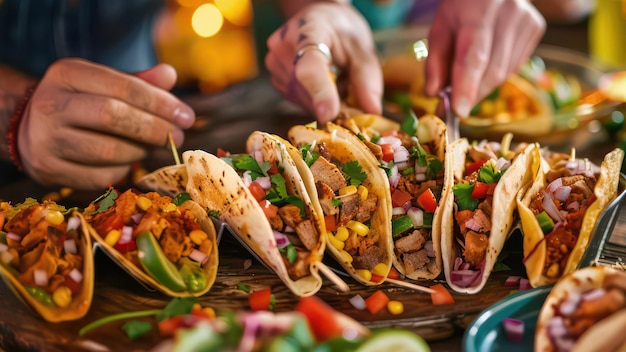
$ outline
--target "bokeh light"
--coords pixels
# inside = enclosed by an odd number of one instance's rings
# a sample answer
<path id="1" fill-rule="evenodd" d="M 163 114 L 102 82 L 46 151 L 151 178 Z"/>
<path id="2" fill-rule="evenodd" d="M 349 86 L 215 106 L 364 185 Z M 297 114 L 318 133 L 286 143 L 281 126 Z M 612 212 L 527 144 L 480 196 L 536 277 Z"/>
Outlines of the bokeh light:
<path id="1" fill-rule="evenodd" d="M 215 0 L 215 4 L 221 11 L 224 17 L 230 22 L 238 26 L 247 26 L 251 23 L 252 19 L 252 8 L 250 0 Z"/>
<path id="2" fill-rule="evenodd" d="M 205 4 L 198 7 L 195 11 L 192 17 L 192 27 L 197 34 L 202 37 L 210 37 L 219 32 L 222 27 L 224 21 L 224 17 L 218 8 L 212 4 Z"/>

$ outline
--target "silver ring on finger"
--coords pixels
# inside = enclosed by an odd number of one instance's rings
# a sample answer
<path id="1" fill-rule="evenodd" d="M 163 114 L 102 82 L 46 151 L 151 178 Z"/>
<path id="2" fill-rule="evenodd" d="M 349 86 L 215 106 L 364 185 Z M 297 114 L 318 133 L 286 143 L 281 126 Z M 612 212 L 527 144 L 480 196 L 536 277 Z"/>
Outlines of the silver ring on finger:
<path id="1" fill-rule="evenodd" d="M 325 55 L 329 63 L 333 62 L 332 61 L 332 56 L 331 52 L 329 48 L 326 44 L 322 43 L 310 43 L 306 44 L 299 48 L 294 59 L 294 65 L 296 65 L 299 60 L 308 52 L 312 50 L 318 51 Z"/>

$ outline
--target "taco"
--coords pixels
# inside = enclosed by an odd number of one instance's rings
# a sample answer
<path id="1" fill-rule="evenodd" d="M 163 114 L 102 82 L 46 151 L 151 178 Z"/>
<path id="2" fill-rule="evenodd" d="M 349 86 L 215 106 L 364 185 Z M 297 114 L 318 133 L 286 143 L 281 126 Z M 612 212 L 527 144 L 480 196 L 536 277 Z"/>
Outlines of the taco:
<path id="1" fill-rule="evenodd" d="M 248 136 L 247 145 L 248 154 L 225 154 L 220 158 L 202 151 L 187 151 L 182 154 L 189 176 L 188 193 L 202 206 L 221 220 L 229 224 L 235 235 L 271 269 L 277 274 L 294 294 L 300 296 L 314 295 L 321 288 L 323 281 L 319 274 L 319 268 L 325 249 L 325 229 L 321 213 L 309 196 L 304 183 L 287 149 L 294 147 L 277 136 L 257 131 Z"/>
<path id="2" fill-rule="evenodd" d="M 205 211 L 198 204 L 182 195 L 176 199 L 153 192 L 142 193 L 132 189 L 121 192 L 111 187 L 105 194 L 94 201 L 85 209 L 84 214 L 91 227 L 92 236 L 108 255 L 137 280 L 172 297 L 200 296 L 208 292 L 215 282 L 219 261 L 215 227 Z"/>
<path id="3" fill-rule="evenodd" d="M 344 269 L 357 281 L 366 285 L 377 285 L 382 283 L 391 269 L 393 257 L 393 244 L 391 234 L 391 199 L 386 176 L 371 153 L 363 148 L 359 139 L 350 132 L 331 123 L 327 123 L 330 132 L 302 125 L 293 126 L 288 133 L 288 138 L 298 150 L 292 152 L 302 178 L 310 185 L 309 190 L 312 200 L 321 207 L 327 232 L 328 250 Z"/>
<path id="4" fill-rule="evenodd" d="M 620 173 L 624 152 L 620 149 L 616 149 L 606 155 L 600 167 L 585 159 L 571 158 L 569 154 L 557 153 L 543 153 L 539 170 L 532 184 L 525 195 L 517 200 L 523 234 L 524 262 L 530 283 L 534 287 L 554 282 L 560 277 L 575 270 L 590 241 L 596 221 L 600 214 L 617 195 Z"/>
<path id="5" fill-rule="evenodd" d="M 76 209 L 67 209 L 51 201 L 39 202 L 32 198 L 27 198 L 24 202 L 13 206 L 6 202 L 0 203 L 0 272 L 7 285 L 30 307 L 48 322 L 57 322 L 81 319 L 89 310 L 93 298 L 94 272 L 92 251 L 87 222 Z"/>
<path id="6" fill-rule="evenodd" d="M 551 290 L 543 304 L 539 314 L 535 331 L 534 350 L 539 352 L 558 351 L 603 351 L 623 351 L 626 346 L 626 335 L 622 332 L 626 322 L 626 273 L 607 267 L 599 266 L 580 269 L 561 277 Z"/>
<path id="7" fill-rule="evenodd" d="M 441 197 L 444 192 L 444 164 L 447 139 L 445 123 L 434 115 L 425 115 L 417 119 L 414 115 L 410 116 L 401 124 L 396 123 L 381 116 L 369 115 L 356 115 L 348 118 L 342 115 L 335 122 L 344 126 L 357 135 L 374 155 L 381 168 L 386 171 L 391 194 L 392 218 L 392 230 L 394 246 L 394 267 L 402 274 L 411 279 L 435 279 L 441 272 L 441 244 L 440 205 Z"/>
<path id="8" fill-rule="evenodd" d="M 464 138 L 451 143 L 445 167 L 445 181 L 447 190 L 444 199 L 441 222 L 442 230 L 442 257 L 445 277 L 451 288 L 458 292 L 469 293 L 477 293 L 483 288 L 516 221 L 515 198 L 518 192 L 527 188 L 534 174 L 533 170 L 537 170 L 538 158 L 533 156 L 538 150 L 536 144 L 519 145 L 515 151 L 510 149 L 512 134 L 506 134 L 501 143 L 484 141 L 471 145 Z"/>

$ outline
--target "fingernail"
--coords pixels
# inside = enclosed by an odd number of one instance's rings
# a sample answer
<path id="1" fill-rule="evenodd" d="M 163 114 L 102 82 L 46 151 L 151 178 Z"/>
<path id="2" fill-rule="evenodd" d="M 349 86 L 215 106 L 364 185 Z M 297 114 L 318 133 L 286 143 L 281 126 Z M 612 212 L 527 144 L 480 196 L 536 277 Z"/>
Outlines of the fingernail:
<path id="1" fill-rule="evenodd" d="M 186 107 L 178 107 L 174 112 L 174 116 L 175 122 L 177 122 L 181 127 L 186 128 L 190 127 L 193 125 L 195 118 L 195 113 L 190 108 Z"/>
<path id="2" fill-rule="evenodd" d="M 468 117 L 471 109 L 471 106 L 469 102 L 466 98 L 462 97 L 457 100 L 457 101 L 455 105 L 455 109 L 457 113 L 460 117 Z"/>

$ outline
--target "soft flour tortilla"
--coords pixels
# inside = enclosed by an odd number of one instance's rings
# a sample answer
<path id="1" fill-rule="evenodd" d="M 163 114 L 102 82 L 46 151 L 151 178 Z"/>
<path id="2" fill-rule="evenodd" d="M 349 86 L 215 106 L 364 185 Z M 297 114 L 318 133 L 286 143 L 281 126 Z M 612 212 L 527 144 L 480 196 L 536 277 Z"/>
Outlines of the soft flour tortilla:
<path id="1" fill-rule="evenodd" d="M 591 290 L 604 287 L 605 279 L 613 275 L 618 275 L 624 277 L 620 280 L 626 280 L 626 273 L 602 266 L 584 268 L 568 274 L 559 279 L 548 295 L 544 302 L 539 314 L 535 331 L 535 337 L 534 350 L 538 352 L 549 352 L 556 351 L 548 334 L 548 326 L 553 317 L 558 313 L 554 310 L 559 308 L 561 302 L 571 295 L 575 295 Z M 580 336 L 572 351 L 613 351 L 615 346 L 623 346 L 626 338 L 623 332 L 623 328 L 626 321 L 625 310 L 623 309 L 596 323 Z"/>
<path id="2" fill-rule="evenodd" d="M 186 186 L 188 182 L 187 170 L 184 164 L 163 167 L 145 175 L 135 182 L 135 185 L 140 188 L 146 190 L 154 191 L 162 195 L 166 195 L 171 197 L 175 197 L 181 193 L 186 192 Z"/>
<path id="3" fill-rule="evenodd" d="M 481 275 L 481 279 L 478 285 L 469 287 L 460 287 L 452 282 L 451 276 L 456 258 L 460 255 L 456 248 L 454 210 L 454 194 L 452 189 L 454 185 L 463 179 L 465 168 L 466 155 L 471 147 L 466 138 L 457 140 L 449 145 L 449 151 L 446 159 L 444 180 L 446 192 L 441 217 L 441 239 L 443 267 L 446 280 L 450 287 L 457 292 L 472 294 L 480 292 L 486 283 L 501 251 L 512 230 L 515 220 L 514 213 L 516 205 L 515 200 L 516 194 L 528 187 L 536 169 L 538 168 L 537 161 L 533 154 L 537 153 L 538 148 L 537 144 L 530 144 L 516 157 L 502 176 L 494 190 L 492 206 L 493 212 L 491 220 L 492 225 L 489 237 L 489 243 L 486 254 L 485 262 Z"/>
<path id="4" fill-rule="evenodd" d="M 427 267 L 423 267 L 407 275 L 405 267 L 401 260 L 396 256 L 394 250 L 393 264 L 400 273 L 410 279 L 416 280 L 423 279 L 433 279 L 439 276 L 441 272 L 442 263 L 441 254 L 441 213 L 443 196 L 446 191 L 444 183 L 440 199 L 438 199 L 438 206 L 434 213 L 430 237 L 432 241 L 435 254 L 436 270 L 429 271 Z M 419 141 L 422 145 L 433 142 L 434 148 L 430 151 L 434 156 L 442 162 L 442 166 L 445 166 L 445 159 L 447 142 L 446 125 L 441 119 L 434 115 L 427 114 L 418 118 L 418 123 L 417 130 L 415 134 Z M 396 122 L 382 116 L 367 114 L 359 114 L 349 117 L 352 119 L 343 124 L 343 127 L 362 137 L 370 141 L 373 136 L 379 136 L 386 132 L 400 130 L 400 125 Z M 372 152 L 366 147 L 364 153 Z M 378 159 L 375 163 L 379 163 Z"/>
<path id="5" fill-rule="evenodd" d="M 219 262 L 219 256 L 216 230 L 212 221 L 204 210 L 195 201 L 187 200 L 180 207 L 191 211 L 201 228 L 208 236 L 208 238 L 213 244 L 208 262 L 204 266 L 202 271 L 207 281 L 207 286 L 202 290 L 197 292 L 181 291 L 175 291 L 168 288 L 161 284 L 151 276 L 140 266 L 135 265 L 134 263 L 113 247 L 108 244 L 101 235 L 90 226 L 90 231 L 92 236 L 108 255 L 133 277 L 137 280 L 146 285 L 154 288 L 171 297 L 195 297 L 200 296 L 208 292 L 214 284 L 217 274 Z"/>
<path id="6" fill-rule="evenodd" d="M 358 161 L 367 177 L 362 184 L 368 191 L 377 196 L 379 205 L 372 215 L 370 228 L 376 230 L 380 236 L 378 244 L 386 254 L 384 263 L 389 270 L 392 266 L 393 250 L 393 244 L 391 232 L 391 199 L 387 180 L 383 170 L 378 167 L 376 159 L 362 144 L 359 139 L 350 132 L 338 126 L 328 123 L 329 132 L 302 125 L 293 126 L 288 133 L 288 138 L 295 147 L 303 143 L 310 144 L 324 142 L 331 155 L 342 163 L 353 161 Z M 369 286 L 380 285 L 384 280 L 377 282 L 364 279 L 338 249 L 331 245 L 326 245 L 331 254 L 354 279 L 363 284 Z M 301 175 L 306 184 L 312 185 L 310 192 L 312 200 L 319 203 L 314 178 L 308 166 L 303 162 L 299 150 L 292 150 L 293 158 L 301 161 L 296 164 Z"/>
<path id="7" fill-rule="evenodd" d="M 546 277 L 543 273 L 547 252 L 547 248 L 542 230 L 535 216 L 528 206 L 534 194 L 547 187 L 545 176 L 549 169 L 547 162 L 542 161 L 539 171 L 536 175 L 534 181 L 522 199 L 517 199 L 517 204 L 524 236 L 523 245 L 526 270 L 531 286 L 536 287 L 555 282 L 557 279 Z M 595 224 L 600 214 L 611 202 L 617 195 L 620 173 L 624 152 L 620 149 L 615 149 L 606 155 L 600 166 L 600 174 L 595 187 L 594 192 L 596 199 L 586 211 L 575 247 L 569 257 L 563 274 L 571 273 L 575 270 L 587 247 L 591 238 Z"/>
<path id="8" fill-rule="evenodd" d="M 219 215 L 219 219 L 228 223 L 237 236 L 270 268 L 278 275 L 292 292 L 300 297 L 314 295 L 321 287 L 323 283 L 318 271 L 317 263 L 321 262 L 322 256 L 325 249 L 325 238 L 320 235 L 320 241 L 312 253 L 319 259 L 311 261 L 310 266 L 311 274 L 295 281 L 290 278 L 286 266 L 278 249 L 273 231 L 265 214 L 259 204 L 235 170 L 221 159 L 207 152 L 198 150 L 183 152 L 183 158 L 189 177 L 186 191 L 207 211 L 216 211 Z M 275 157 L 279 154 L 283 162 L 285 179 L 290 185 L 291 190 L 300 197 L 308 208 L 308 214 L 314 221 L 320 234 L 324 233 L 323 224 L 309 197 L 303 182 L 292 159 L 286 151 L 286 144 L 266 133 L 253 133 L 248 140 L 248 148 L 262 146 L 261 150 L 266 157 Z"/>
<path id="9" fill-rule="evenodd" d="M 82 215 L 78 212 L 74 210 L 73 214 L 78 216 L 81 221 L 78 233 L 79 236 L 77 246 L 83 259 L 83 265 L 82 270 L 83 278 L 80 293 L 72 298 L 72 302 L 66 307 L 52 307 L 44 304 L 30 295 L 26 289 L 18 280 L 4 265 L 0 265 L 0 275 L 7 285 L 21 300 L 35 311 L 44 319 L 49 322 L 60 322 L 77 320 L 84 317 L 89 310 L 92 302 L 95 278 L 92 247 L 91 240 L 89 233 L 90 228 Z"/>

